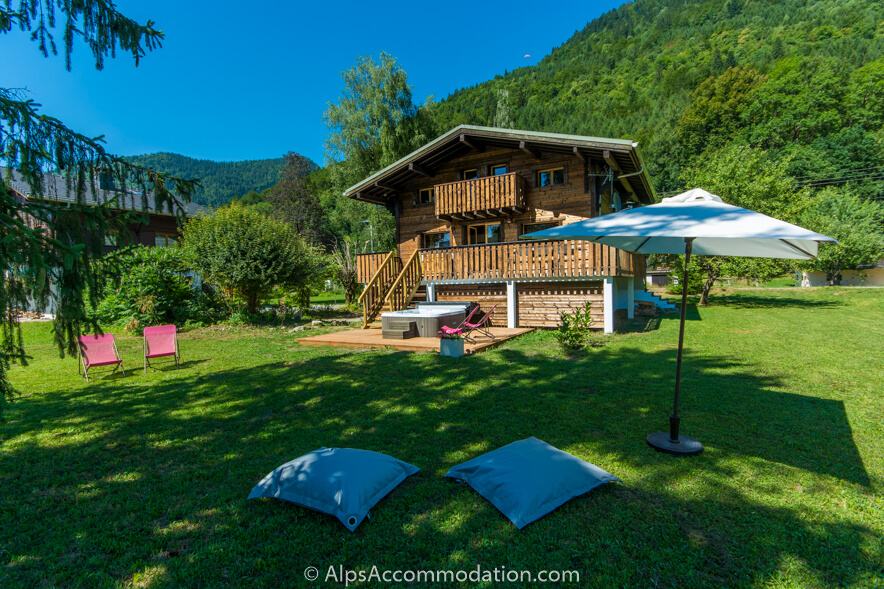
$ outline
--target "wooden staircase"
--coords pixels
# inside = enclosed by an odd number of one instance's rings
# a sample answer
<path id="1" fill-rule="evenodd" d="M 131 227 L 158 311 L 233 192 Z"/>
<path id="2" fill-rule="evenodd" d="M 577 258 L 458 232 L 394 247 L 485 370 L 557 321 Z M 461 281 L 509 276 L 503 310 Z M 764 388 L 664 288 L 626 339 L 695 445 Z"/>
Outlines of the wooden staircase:
<path id="1" fill-rule="evenodd" d="M 409 259 L 407 263 L 403 266 L 395 251 L 391 251 L 382 263 L 358 299 L 363 305 L 363 329 L 368 329 L 381 313 L 386 312 L 407 309 L 420 290 L 423 290 L 423 300 L 426 300 L 425 288 L 420 287 L 421 271 L 420 257 L 417 249 Z"/>
<path id="2" fill-rule="evenodd" d="M 363 304 L 363 329 L 367 329 L 374 320 L 384 309 L 386 297 L 391 287 L 401 273 L 401 261 L 394 249 L 385 258 L 359 297 L 358 302 Z"/>

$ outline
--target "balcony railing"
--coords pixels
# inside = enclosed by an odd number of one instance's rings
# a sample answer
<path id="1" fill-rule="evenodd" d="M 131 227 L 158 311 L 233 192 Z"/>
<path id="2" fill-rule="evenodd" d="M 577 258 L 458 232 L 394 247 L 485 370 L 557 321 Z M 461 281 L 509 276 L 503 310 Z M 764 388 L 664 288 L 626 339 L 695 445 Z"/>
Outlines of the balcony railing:
<path id="1" fill-rule="evenodd" d="M 644 271 L 644 256 L 627 252 L 593 242 L 576 240 L 572 241 L 529 241 L 420 250 L 423 281 L 487 280 L 600 277 L 609 276 L 634 276 Z"/>
<path id="2" fill-rule="evenodd" d="M 526 208 L 526 180 L 517 173 L 510 173 L 501 175 L 491 176 L 437 185 L 434 188 L 436 217 L 451 220 L 470 220 L 525 212 Z"/>
<path id="3" fill-rule="evenodd" d="M 421 281 L 504 280 L 559 278 L 584 278 L 611 276 L 643 276 L 645 271 L 645 257 L 592 242 L 575 240 L 571 241 L 526 241 L 420 250 Z M 357 255 L 360 283 L 367 283 L 388 260 L 389 253 L 377 254 Z M 400 273 L 403 265 L 398 262 L 395 271 Z M 386 290 L 375 295 L 383 299 L 386 295 Z M 387 281 L 397 278 L 394 273 Z"/>

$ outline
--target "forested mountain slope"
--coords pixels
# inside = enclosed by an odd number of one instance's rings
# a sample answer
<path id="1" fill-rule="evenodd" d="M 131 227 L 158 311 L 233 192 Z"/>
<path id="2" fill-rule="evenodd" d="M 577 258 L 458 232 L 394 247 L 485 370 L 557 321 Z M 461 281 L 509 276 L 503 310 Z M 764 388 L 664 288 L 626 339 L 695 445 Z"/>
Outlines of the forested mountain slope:
<path id="1" fill-rule="evenodd" d="M 681 169 L 710 147 L 720 149 L 735 142 L 765 151 L 770 157 L 791 156 L 794 175 L 812 179 L 847 171 L 883 165 L 881 150 L 884 109 L 884 3 L 874 0 L 638 0 L 605 14 L 590 23 L 536 66 L 519 69 L 474 87 L 456 91 L 437 106 L 436 121 L 441 130 L 463 123 L 612 137 L 628 137 L 641 142 L 658 190 L 682 188 Z"/>
<path id="2" fill-rule="evenodd" d="M 284 158 L 235 162 L 219 162 L 196 159 L 181 155 L 169 153 L 159 153 L 125 158 L 139 165 L 146 166 L 180 177 L 201 179 L 203 188 L 198 190 L 193 200 L 198 204 L 215 207 L 228 202 L 236 195 L 242 196 L 253 190 L 259 192 L 276 184 L 279 178 L 279 173 L 285 163 Z"/>

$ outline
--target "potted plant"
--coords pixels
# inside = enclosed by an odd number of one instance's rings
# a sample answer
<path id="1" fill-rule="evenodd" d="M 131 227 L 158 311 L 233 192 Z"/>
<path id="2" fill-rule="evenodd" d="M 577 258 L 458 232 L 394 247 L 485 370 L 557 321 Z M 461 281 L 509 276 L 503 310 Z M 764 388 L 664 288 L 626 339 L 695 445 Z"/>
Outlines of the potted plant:
<path id="1" fill-rule="evenodd" d="M 439 331 L 438 336 L 440 339 L 440 354 L 443 356 L 455 357 L 455 358 L 464 356 L 464 335 L 459 329 L 453 330 L 444 331 Z"/>

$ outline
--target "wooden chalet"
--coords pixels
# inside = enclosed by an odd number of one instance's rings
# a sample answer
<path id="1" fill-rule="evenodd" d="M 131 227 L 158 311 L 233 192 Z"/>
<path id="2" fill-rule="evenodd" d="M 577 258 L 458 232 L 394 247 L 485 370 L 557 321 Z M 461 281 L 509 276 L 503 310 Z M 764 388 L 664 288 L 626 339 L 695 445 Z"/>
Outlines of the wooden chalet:
<path id="1" fill-rule="evenodd" d="M 632 318 L 636 298 L 652 297 L 644 291 L 645 257 L 585 241 L 518 241 L 520 235 L 632 207 L 655 203 L 655 195 L 637 144 L 633 141 L 461 125 L 345 191 L 345 196 L 386 207 L 396 219 L 398 250 L 358 256 L 359 280 L 366 286 L 361 296 L 366 327 L 383 311 L 405 309 L 416 299 L 435 301 L 476 301 L 486 308 L 498 304 L 491 322 L 509 328 L 558 326 L 561 313 L 592 301 L 593 315 L 606 332 L 613 331 L 615 311 L 622 309 Z"/>
<path id="2" fill-rule="evenodd" d="M 197 214 L 201 209 L 198 205 L 188 202 L 183 210 L 162 209 L 157 207 L 152 195 L 147 195 L 147 222 L 141 221 L 127 224 L 128 240 L 120 240 L 125 245 L 138 244 L 163 247 L 175 245 L 180 237 L 180 220 L 189 215 Z M 69 189 L 67 180 L 64 176 L 49 174 L 43 176 L 43 192 L 39 195 L 32 194 L 30 187 L 16 170 L 11 172 L 11 180 L 7 180 L 7 169 L 0 166 L 0 173 L 13 193 L 14 198 L 22 202 L 29 200 L 39 200 L 59 203 L 74 203 L 76 198 Z M 117 203 L 111 210 L 118 211 L 128 211 L 141 210 L 143 202 L 141 193 L 132 191 L 123 192 L 115 188 L 112 182 L 98 181 L 95 192 L 87 185 L 85 195 L 85 204 L 90 205 L 107 202 L 115 197 Z M 119 243 L 105 243 L 105 250 L 118 249 Z"/>

